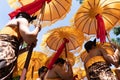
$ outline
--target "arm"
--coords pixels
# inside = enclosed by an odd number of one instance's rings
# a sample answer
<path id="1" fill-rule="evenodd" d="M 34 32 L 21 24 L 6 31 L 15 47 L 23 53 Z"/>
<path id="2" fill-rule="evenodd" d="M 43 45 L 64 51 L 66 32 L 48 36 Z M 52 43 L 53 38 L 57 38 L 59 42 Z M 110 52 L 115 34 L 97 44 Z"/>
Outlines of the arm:
<path id="1" fill-rule="evenodd" d="M 111 64 L 116 65 L 116 61 L 113 57 L 113 55 L 110 55 L 104 48 L 100 48 L 100 51 L 105 60 L 110 64 L 113 63 Z"/>
<path id="2" fill-rule="evenodd" d="M 23 18 L 19 18 L 21 19 L 18 19 L 19 29 L 21 35 L 24 41 L 29 44 L 33 43 L 37 41 L 37 39 L 36 39 L 38 34 L 40 30 L 40 28 L 38 27 L 34 27 L 36 28 L 32 31 L 29 30 L 29 25 L 27 20 Z"/>

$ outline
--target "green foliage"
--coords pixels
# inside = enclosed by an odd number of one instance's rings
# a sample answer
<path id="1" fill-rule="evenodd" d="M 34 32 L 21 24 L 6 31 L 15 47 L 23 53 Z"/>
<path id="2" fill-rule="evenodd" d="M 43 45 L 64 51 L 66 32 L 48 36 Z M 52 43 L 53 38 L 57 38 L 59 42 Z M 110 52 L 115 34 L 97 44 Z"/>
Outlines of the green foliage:
<path id="1" fill-rule="evenodd" d="M 117 37 L 120 33 L 120 26 L 113 28 L 113 32 L 116 36 L 116 40 L 115 38 L 111 40 L 113 41 L 112 42 L 116 43 L 116 44 L 120 45 L 120 38 L 118 37 Z"/>
<path id="2" fill-rule="evenodd" d="M 119 27 L 115 27 L 113 30 L 114 33 L 117 37 L 120 33 L 120 25 Z"/>
<path id="3" fill-rule="evenodd" d="M 75 1 L 79 1 L 80 5 L 83 1 L 84 0 L 77 0 Z"/>
<path id="4" fill-rule="evenodd" d="M 20 76 L 17 76 L 12 79 L 13 80 L 20 80 Z"/>

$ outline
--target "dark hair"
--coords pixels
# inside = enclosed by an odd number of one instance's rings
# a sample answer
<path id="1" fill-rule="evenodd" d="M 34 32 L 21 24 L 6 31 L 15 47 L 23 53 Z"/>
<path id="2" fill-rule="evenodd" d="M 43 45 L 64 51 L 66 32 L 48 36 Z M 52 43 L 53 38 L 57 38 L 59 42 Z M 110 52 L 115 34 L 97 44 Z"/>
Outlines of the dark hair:
<path id="1" fill-rule="evenodd" d="M 47 72 L 48 68 L 46 66 L 42 66 L 40 69 L 39 67 L 38 74 L 39 75 L 44 72 Z"/>
<path id="2" fill-rule="evenodd" d="M 64 62 L 66 61 L 62 58 L 58 58 L 55 62 L 55 64 L 61 63 L 62 64 L 66 63 Z"/>
<path id="3" fill-rule="evenodd" d="M 84 48 L 85 48 L 88 53 L 90 49 L 91 51 L 92 47 L 92 46 L 96 46 L 96 39 L 92 40 L 94 41 L 89 41 L 85 43 Z"/>
<path id="4" fill-rule="evenodd" d="M 22 17 L 27 19 L 29 23 L 34 20 L 35 20 L 37 16 L 32 16 L 32 17 L 26 12 L 19 12 L 16 16 L 16 18 Z"/>

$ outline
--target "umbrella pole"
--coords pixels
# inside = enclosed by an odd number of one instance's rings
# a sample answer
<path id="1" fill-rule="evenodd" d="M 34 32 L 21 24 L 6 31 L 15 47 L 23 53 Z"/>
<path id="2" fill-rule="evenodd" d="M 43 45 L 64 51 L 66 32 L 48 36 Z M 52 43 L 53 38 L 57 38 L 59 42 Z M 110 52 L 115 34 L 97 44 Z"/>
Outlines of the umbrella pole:
<path id="1" fill-rule="evenodd" d="M 34 46 L 34 44 L 31 44 L 31 45 L 28 52 L 26 60 L 24 66 L 24 68 L 21 75 L 20 80 L 25 80 L 25 78 L 29 64 L 31 57 Z"/>
<path id="2" fill-rule="evenodd" d="M 65 55 L 66 61 L 68 61 L 67 56 L 67 50 L 66 43 L 64 44 L 65 48 Z M 66 72 L 68 72 L 68 65 L 66 65 Z"/>
<path id="3" fill-rule="evenodd" d="M 111 46 L 115 52 L 115 47 L 112 43 L 110 39 L 110 37 L 107 33 L 107 38 L 109 42 L 111 45 Z"/>
<path id="4" fill-rule="evenodd" d="M 67 60 L 67 50 L 66 43 L 64 44 L 65 48 L 65 57 Z"/>

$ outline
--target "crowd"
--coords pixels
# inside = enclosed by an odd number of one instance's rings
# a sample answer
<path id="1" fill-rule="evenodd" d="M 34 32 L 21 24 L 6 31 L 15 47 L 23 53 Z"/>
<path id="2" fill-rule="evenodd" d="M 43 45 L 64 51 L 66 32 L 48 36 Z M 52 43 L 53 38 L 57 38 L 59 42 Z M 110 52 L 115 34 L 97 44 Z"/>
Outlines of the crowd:
<path id="1" fill-rule="evenodd" d="M 8 22 L 2 30 L 0 30 L 0 80 L 12 80 L 12 74 L 15 67 L 16 61 L 19 54 L 22 50 L 30 49 L 29 48 L 29 46 L 32 44 L 35 48 L 37 41 L 37 36 L 41 28 L 40 25 L 35 26 L 35 29 L 32 31 L 29 30 L 29 23 L 31 23 L 37 17 L 31 16 L 25 12 L 21 12 L 17 14 L 16 17 Z M 112 44 L 116 49 L 115 53 L 113 55 L 109 55 L 107 51 L 103 48 L 99 46 L 97 46 L 96 42 L 96 38 L 94 41 L 89 41 L 85 43 L 84 47 L 86 50 L 88 55 L 85 60 L 84 63 L 84 65 L 86 73 L 88 80 L 120 80 L 120 66 L 119 68 L 120 62 L 120 57 L 119 50 L 120 50 L 116 45 Z M 61 58 L 58 58 L 55 62 L 52 68 L 53 69 L 49 69 L 45 66 L 43 66 L 38 70 L 39 76 L 40 77 L 36 80 L 75 80 L 77 76 L 73 76 L 73 72 L 72 67 L 69 61 L 67 61 Z M 114 75 L 110 67 L 112 65 L 114 65 L 116 67 L 115 71 L 116 75 Z M 25 49 L 21 49 L 20 46 L 22 46 L 23 42 L 26 42 L 27 44 L 27 48 Z"/>

